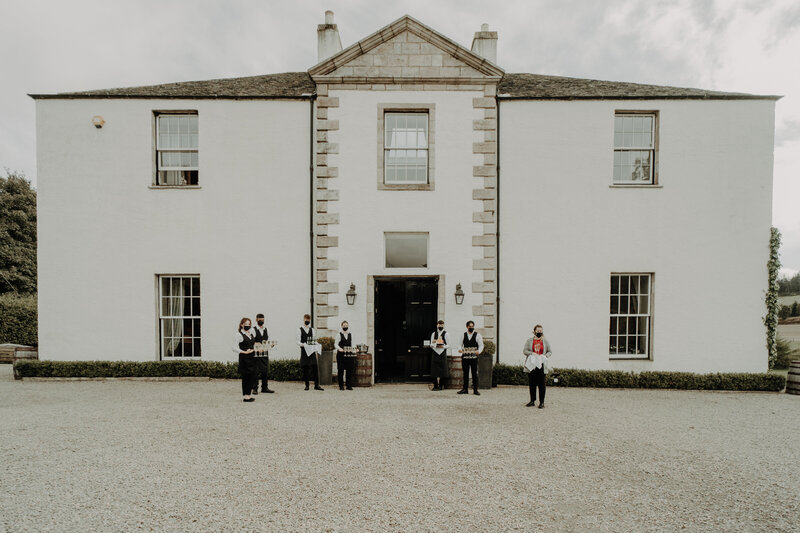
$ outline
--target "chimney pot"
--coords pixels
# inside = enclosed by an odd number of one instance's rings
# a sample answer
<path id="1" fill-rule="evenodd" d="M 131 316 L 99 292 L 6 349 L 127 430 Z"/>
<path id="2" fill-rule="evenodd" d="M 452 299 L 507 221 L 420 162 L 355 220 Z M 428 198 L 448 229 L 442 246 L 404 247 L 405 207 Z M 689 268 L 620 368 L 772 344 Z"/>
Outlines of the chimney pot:
<path id="1" fill-rule="evenodd" d="M 325 13 L 325 24 L 334 24 L 334 12 L 328 9 Z"/>
<path id="2" fill-rule="evenodd" d="M 483 23 L 481 26 L 481 30 L 482 32 L 489 31 L 489 27 L 488 23 Z"/>

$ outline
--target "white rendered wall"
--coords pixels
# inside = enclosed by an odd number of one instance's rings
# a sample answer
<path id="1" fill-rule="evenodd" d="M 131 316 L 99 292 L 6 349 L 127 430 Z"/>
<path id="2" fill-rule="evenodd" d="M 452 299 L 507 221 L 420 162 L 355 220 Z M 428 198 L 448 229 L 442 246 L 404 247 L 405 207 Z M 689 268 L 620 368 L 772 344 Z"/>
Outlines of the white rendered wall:
<path id="1" fill-rule="evenodd" d="M 472 200 L 472 189 L 483 186 L 483 178 L 472 178 L 473 165 L 482 164 L 482 157 L 472 154 L 473 119 L 483 118 L 482 110 L 474 112 L 472 98 L 483 97 L 483 91 L 375 91 L 331 90 L 329 96 L 339 97 L 339 107 L 328 109 L 328 119 L 339 120 L 339 131 L 329 133 L 331 142 L 339 143 L 339 154 L 328 155 L 328 165 L 339 167 L 339 176 L 331 180 L 330 187 L 340 190 L 339 202 L 329 202 L 329 210 L 340 212 L 340 224 L 328 226 L 330 235 L 339 236 L 339 247 L 329 249 L 329 258 L 339 260 L 339 269 L 328 272 L 329 281 L 339 282 L 339 294 L 330 294 L 329 305 L 339 305 L 339 316 L 329 319 L 329 327 L 336 328 L 342 320 L 349 320 L 355 343 L 367 342 L 368 305 L 366 296 L 368 276 L 442 276 L 445 286 L 445 304 L 437 309 L 451 335 L 463 332 L 466 320 L 473 319 L 471 306 L 482 304 L 482 295 L 471 293 L 472 282 L 483 281 L 482 271 L 473 271 L 473 259 L 483 258 L 481 249 L 472 247 L 472 236 L 483 233 L 483 225 L 472 223 L 473 211 L 483 210 L 481 202 Z M 434 175 L 435 191 L 378 190 L 377 135 L 378 105 L 383 104 L 431 104 L 435 105 L 435 126 L 433 141 L 435 145 Z M 429 232 L 428 269 L 385 269 L 384 232 Z M 355 283 L 358 296 L 354 306 L 347 305 L 345 295 L 351 282 Z M 461 284 L 466 296 L 462 305 L 455 305 L 454 293 L 457 282 Z"/>
<path id="2" fill-rule="evenodd" d="M 771 220 L 774 102 L 757 100 L 715 101 L 677 100 L 673 101 L 503 101 L 500 106 L 500 361 L 518 363 L 524 342 L 536 323 L 541 323 L 553 347 L 556 367 L 635 370 L 730 371 L 767 371 L 764 324 L 768 250 Z M 611 361 L 608 354 L 609 278 L 611 272 L 654 272 L 652 361 Z M 619 109 L 658 110 L 660 143 L 658 169 L 661 188 L 612 188 L 614 112 Z"/>
<path id="3" fill-rule="evenodd" d="M 155 274 L 200 274 L 203 360 L 236 360 L 231 341 L 241 317 L 265 312 L 271 337 L 279 341 L 278 356 L 295 356 L 294 335 L 303 313 L 309 312 L 309 103 L 305 101 L 251 101 L 92 99 L 88 100 L 37 100 L 38 198 L 39 352 L 43 360 L 157 360 L 159 353 Z M 199 115 L 199 190 L 151 190 L 154 170 L 154 110 L 197 110 Z M 91 125 L 93 115 L 100 115 L 107 121 L 101 130 Z"/>

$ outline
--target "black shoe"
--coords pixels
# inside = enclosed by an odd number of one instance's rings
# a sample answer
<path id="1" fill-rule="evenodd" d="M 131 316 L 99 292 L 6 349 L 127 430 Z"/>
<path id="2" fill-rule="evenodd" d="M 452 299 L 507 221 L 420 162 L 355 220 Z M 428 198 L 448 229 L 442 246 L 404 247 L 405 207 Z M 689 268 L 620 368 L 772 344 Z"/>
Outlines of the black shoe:
<path id="1" fill-rule="evenodd" d="M 464 389 L 457 391 L 457 394 L 468 394 L 468 390 Z"/>
<path id="2" fill-rule="evenodd" d="M 319 386 L 315 386 L 314 389 L 315 390 L 324 391 L 324 389 L 323 388 Z"/>
<path id="3" fill-rule="evenodd" d="M 309 389 L 309 385 L 307 384 L 306 383 L 304 390 L 308 391 Z"/>
<path id="4" fill-rule="evenodd" d="M 526 404 L 526 407 L 530 407 L 535 406 L 535 402 L 533 401 L 531 401 Z"/>
<path id="5" fill-rule="evenodd" d="M 348 386 L 347 385 L 346 390 L 348 390 L 352 391 L 353 389 L 353 387 L 352 386 Z"/>
<path id="6" fill-rule="evenodd" d="M 258 389 L 253 389 L 251 393 L 253 395 L 258 395 Z"/>
<path id="7" fill-rule="evenodd" d="M 262 389 L 261 392 L 264 393 L 275 393 L 275 391 L 271 389 L 267 388 L 268 389 Z"/>
<path id="8" fill-rule="evenodd" d="M 255 400 L 255 398 L 250 398 L 246 399 L 243 399 L 243 402 L 254 402 Z"/>
<path id="9" fill-rule="evenodd" d="M 340 385 L 339 390 L 344 390 L 344 388 L 345 387 L 341 386 Z"/>
<path id="10" fill-rule="evenodd" d="M 475 390 L 474 390 L 473 394 L 476 395 L 480 395 L 480 393 L 477 389 Z"/>
<path id="11" fill-rule="evenodd" d="M 538 407 L 540 409 L 541 409 L 545 408 L 544 402 L 543 404 L 541 401 Z"/>
<path id="12" fill-rule="evenodd" d="M 432 391 L 437 391 L 441 390 L 440 387 L 436 386 L 433 386 Z"/>

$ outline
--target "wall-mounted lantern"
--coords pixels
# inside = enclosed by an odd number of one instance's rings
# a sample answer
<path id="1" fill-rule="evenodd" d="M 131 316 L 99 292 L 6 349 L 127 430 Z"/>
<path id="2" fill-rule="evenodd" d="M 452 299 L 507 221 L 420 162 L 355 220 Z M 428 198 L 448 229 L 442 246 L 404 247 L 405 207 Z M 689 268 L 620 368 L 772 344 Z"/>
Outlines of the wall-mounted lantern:
<path id="1" fill-rule="evenodd" d="M 346 294 L 346 298 L 348 306 L 349 305 L 354 305 L 357 293 L 356 292 L 354 283 L 351 283 L 350 287 Z"/>
<path id="2" fill-rule="evenodd" d="M 456 285 L 456 289 L 454 294 L 456 303 L 457 305 L 461 305 L 463 302 L 465 294 L 460 283 Z"/>
<path id="3" fill-rule="evenodd" d="M 105 122 L 102 116 L 96 115 L 92 118 L 92 124 L 98 129 L 102 128 L 105 123 Z"/>

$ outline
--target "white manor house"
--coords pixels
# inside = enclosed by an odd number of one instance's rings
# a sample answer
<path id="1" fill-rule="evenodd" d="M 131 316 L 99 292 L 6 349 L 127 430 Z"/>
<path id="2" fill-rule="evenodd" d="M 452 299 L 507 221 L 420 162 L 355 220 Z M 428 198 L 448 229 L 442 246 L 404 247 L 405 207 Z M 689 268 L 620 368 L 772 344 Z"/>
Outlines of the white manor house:
<path id="1" fill-rule="evenodd" d="M 517 364 L 534 324 L 541 324 L 554 349 L 554 366 L 592 369 L 766 372 L 764 315 L 771 216 L 775 103 L 778 97 L 507 72 L 496 62 L 497 34 L 484 25 L 467 48 L 406 15 L 343 50 L 332 12 L 318 28 L 318 63 L 306 71 L 74 93 L 36 94 L 38 159 L 39 354 L 48 360 L 236 360 L 230 342 L 241 317 L 264 313 L 279 358 L 298 358 L 295 336 L 304 313 L 312 313 L 319 335 L 336 333 L 342 320 L 350 322 L 354 342 L 369 345 L 378 382 L 426 374 L 428 351 L 423 344 L 441 318 L 455 343 L 471 318 L 485 338 L 496 343 L 498 362 Z"/>

